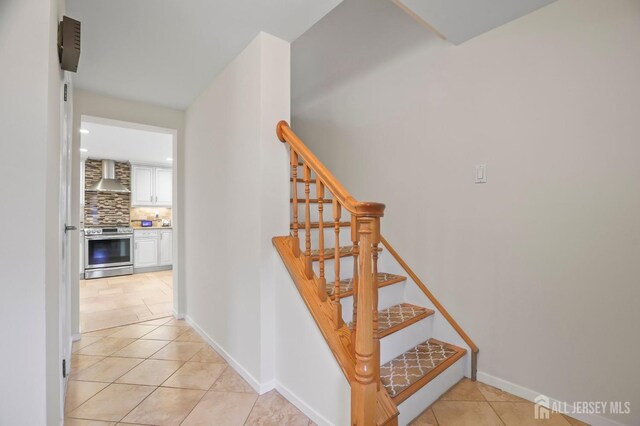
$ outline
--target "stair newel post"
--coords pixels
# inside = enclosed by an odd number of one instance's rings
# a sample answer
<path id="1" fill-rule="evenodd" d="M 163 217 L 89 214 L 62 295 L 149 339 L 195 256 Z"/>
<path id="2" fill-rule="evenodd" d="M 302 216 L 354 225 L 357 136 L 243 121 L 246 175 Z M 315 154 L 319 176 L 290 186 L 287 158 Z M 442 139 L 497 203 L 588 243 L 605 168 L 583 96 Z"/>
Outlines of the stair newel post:
<path id="1" fill-rule="evenodd" d="M 306 162 L 303 163 L 303 171 L 305 190 L 305 273 L 308 279 L 312 279 L 313 275 L 311 249 L 310 205 L 310 169 Z"/>
<path id="2" fill-rule="evenodd" d="M 358 299 L 358 286 L 359 282 L 358 275 L 359 242 L 358 233 L 358 219 L 353 213 L 351 216 L 351 239 L 353 243 L 353 273 L 352 280 L 353 306 L 351 338 L 353 348 L 355 348 L 355 334 L 358 324 L 358 315 L 357 311 Z"/>
<path id="3" fill-rule="evenodd" d="M 318 238 L 319 250 L 319 268 L 318 293 L 321 301 L 325 301 L 327 297 L 325 271 L 325 256 L 324 249 L 325 251 L 324 238 L 324 215 L 323 211 L 324 209 L 323 205 L 324 201 L 324 186 L 320 179 L 316 179 L 316 191 L 318 206 L 319 223 L 318 228 L 319 234 Z"/>
<path id="4" fill-rule="evenodd" d="M 357 425 L 374 425 L 376 416 L 376 405 L 379 376 L 377 376 L 378 366 L 376 366 L 376 344 L 375 337 L 377 333 L 374 316 L 375 308 L 375 289 L 373 273 L 373 255 L 378 217 L 361 217 L 357 221 L 360 252 L 358 264 L 359 273 L 358 278 L 357 311 L 358 323 L 355 329 L 355 361 L 356 359 L 354 382 L 352 386 L 352 424 Z"/>
<path id="5" fill-rule="evenodd" d="M 341 206 L 335 198 L 333 200 L 333 214 L 335 238 L 334 251 L 334 270 L 335 274 L 333 294 L 334 323 L 337 330 L 343 324 L 340 297 L 340 254 L 339 250 L 340 242 L 340 236 L 339 238 L 340 230 Z"/>
<path id="6" fill-rule="evenodd" d="M 293 241 L 292 239 L 293 246 L 292 248 L 295 256 L 298 257 L 300 256 L 300 245 L 298 231 L 299 233 L 298 212 L 298 197 L 297 193 L 298 173 L 298 156 L 296 152 L 291 147 L 290 163 L 292 167 L 292 197 L 293 201 L 292 205 L 293 213 Z"/>

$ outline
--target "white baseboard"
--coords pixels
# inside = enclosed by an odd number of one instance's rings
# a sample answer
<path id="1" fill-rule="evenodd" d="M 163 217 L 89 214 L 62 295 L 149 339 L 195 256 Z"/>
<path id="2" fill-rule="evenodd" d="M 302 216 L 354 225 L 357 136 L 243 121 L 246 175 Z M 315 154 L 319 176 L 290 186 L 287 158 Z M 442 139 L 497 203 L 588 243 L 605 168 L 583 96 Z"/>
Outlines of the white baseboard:
<path id="1" fill-rule="evenodd" d="M 181 320 L 181 319 L 185 319 L 185 315 L 184 314 L 180 314 L 176 312 L 178 311 L 173 310 L 173 314 L 174 318 Z"/>
<path id="2" fill-rule="evenodd" d="M 187 323 L 196 330 L 201 337 L 217 352 L 221 355 L 230 366 L 259 394 L 261 395 L 275 388 L 275 381 L 271 381 L 264 383 L 260 382 L 239 363 L 223 348 L 212 338 L 196 323 L 193 320 L 190 316 L 186 315 L 183 317 Z"/>
<path id="3" fill-rule="evenodd" d="M 74 334 L 71 336 L 72 342 L 79 341 L 81 339 L 81 335 L 80 333 L 78 334 Z"/>
<path id="4" fill-rule="evenodd" d="M 276 381 L 275 389 L 284 397 L 288 400 L 294 405 L 308 417 L 319 426 L 333 426 L 333 424 L 328 420 L 316 411 L 309 405 L 284 385 Z"/>
<path id="5" fill-rule="evenodd" d="M 543 393 L 535 391 L 494 376 L 484 372 L 478 371 L 477 376 L 477 380 L 481 382 L 497 388 L 529 401 L 534 402 L 535 398 Z M 593 426 L 630 426 L 596 414 L 567 414 L 576 419 L 587 423 Z M 553 398 L 549 398 L 551 405 L 564 405 L 564 402 Z M 573 410 L 573 404 L 566 403 L 566 406 L 569 411 Z"/>

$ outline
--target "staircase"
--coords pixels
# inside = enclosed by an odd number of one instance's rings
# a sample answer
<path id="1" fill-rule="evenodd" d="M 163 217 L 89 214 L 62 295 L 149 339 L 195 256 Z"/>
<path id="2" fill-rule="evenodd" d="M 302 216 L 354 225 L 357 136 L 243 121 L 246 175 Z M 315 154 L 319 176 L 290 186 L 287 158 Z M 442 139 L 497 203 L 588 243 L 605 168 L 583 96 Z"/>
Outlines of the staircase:
<path id="1" fill-rule="evenodd" d="M 273 238 L 273 242 L 309 310 L 351 386 L 351 424 L 356 425 L 406 425 L 465 375 L 475 381 L 478 348 L 382 235 L 380 231 L 385 205 L 380 203 L 356 201 L 342 185 L 293 132 L 285 121 L 277 125 L 277 137 L 288 146 L 290 153 L 291 177 L 291 235 Z"/>

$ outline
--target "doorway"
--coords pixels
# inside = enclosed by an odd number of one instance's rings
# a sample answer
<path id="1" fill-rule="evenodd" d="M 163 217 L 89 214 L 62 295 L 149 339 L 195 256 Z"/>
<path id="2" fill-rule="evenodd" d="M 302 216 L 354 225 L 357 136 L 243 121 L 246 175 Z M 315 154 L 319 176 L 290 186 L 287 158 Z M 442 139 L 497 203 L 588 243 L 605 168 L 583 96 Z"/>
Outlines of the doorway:
<path id="1" fill-rule="evenodd" d="M 80 122 L 80 148 L 79 241 L 79 295 L 79 332 L 85 333 L 177 315 L 178 298 L 177 261 L 177 160 L 177 130 L 168 129 L 92 116 L 82 115 Z"/>

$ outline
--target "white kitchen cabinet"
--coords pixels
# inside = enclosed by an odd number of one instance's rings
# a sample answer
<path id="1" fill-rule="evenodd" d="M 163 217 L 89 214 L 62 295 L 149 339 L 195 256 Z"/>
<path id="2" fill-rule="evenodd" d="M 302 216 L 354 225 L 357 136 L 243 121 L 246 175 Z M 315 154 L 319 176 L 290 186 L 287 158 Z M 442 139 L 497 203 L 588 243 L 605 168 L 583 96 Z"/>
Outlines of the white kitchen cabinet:
<path id="1" fill-rule="evenodd" d="M 131 206 L 150 206 L 154 205 L 155 197 L 154 191 L 155 169 L 154 167 L 142 166 L 132 166 L 131 187 Z"/>
<path id="2" fill-rule="evenodd" d="M 152 206 L 171 207 L 172 203 L 172 180 L 173 173 L 171 168 L 158 167 L 138 165 L 132 165 L 131 202 L 132 206 Z"/>
<path id="3" fill-rule="evenodd" d="M 172 229 L 136 229 L 134 232 L 134 268 L 142 268 L 162 266 L 172 266 Z"/>
<path id="4" fill-rule="evenodd" d="M 172 205 L 172 175 L 173 177 L 172 169 L 164 168 L 155 168 L 155 196 L 154 201 L 156 206 L 167 206 L 167 207 Z"/>
<path id="5" fill-rule="evenodd" d="M 159 265 L 163 266 L 172 264 L 172 230 L 159 230 L 160 237 L 159 246 Z"/>
<path id="6" fill-rule="evenodd" d="M 157 232 L 154 231 L 153 235 L 149 234 L 140 234 L 136 232 L 134 235 L 134 268 L 138 268 L 158 266 L 159 252 L 159 244 Z"/>

